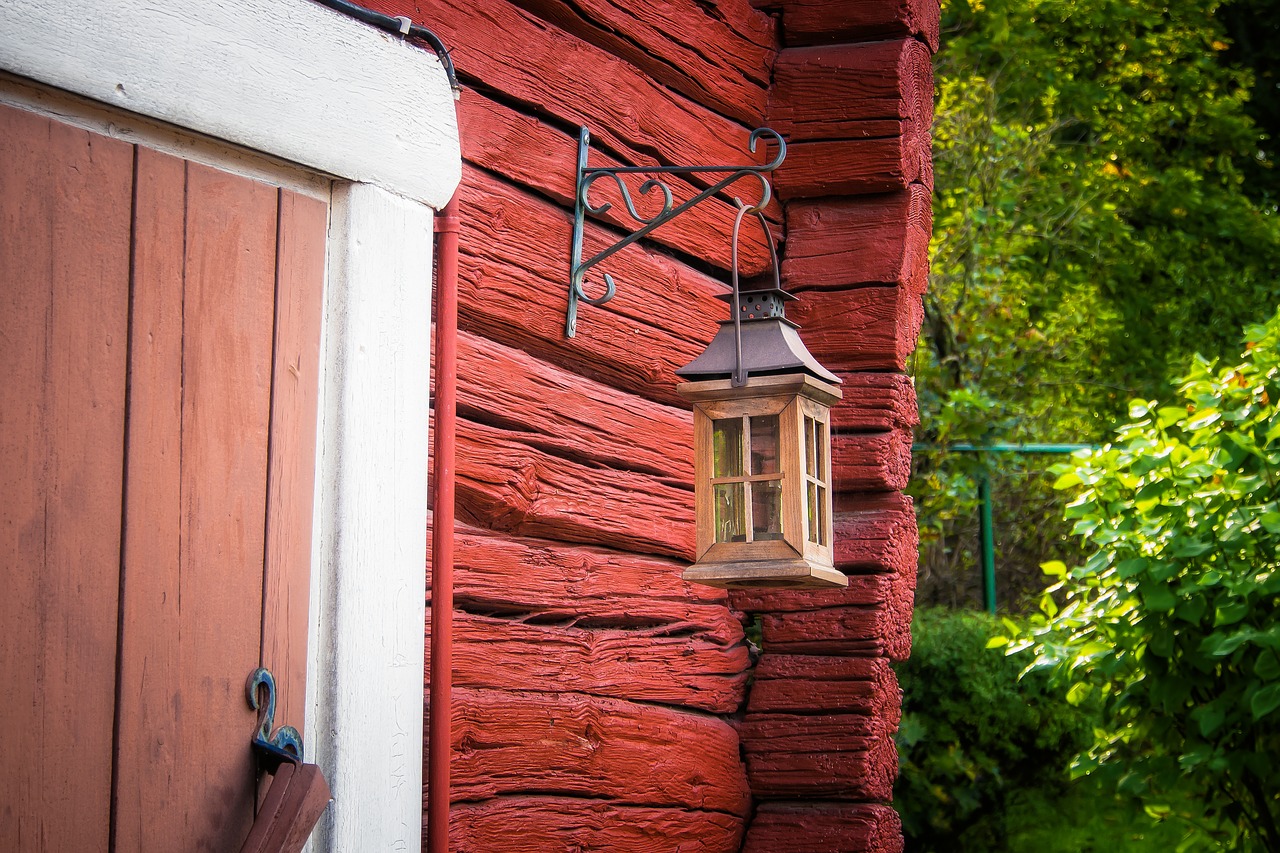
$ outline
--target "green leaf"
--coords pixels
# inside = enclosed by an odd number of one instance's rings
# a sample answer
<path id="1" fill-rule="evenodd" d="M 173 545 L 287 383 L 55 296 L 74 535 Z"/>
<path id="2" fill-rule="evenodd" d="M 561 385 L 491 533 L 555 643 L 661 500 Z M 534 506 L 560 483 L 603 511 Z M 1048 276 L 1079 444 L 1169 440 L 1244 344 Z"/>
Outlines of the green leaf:
<path id="1" fill-rule="evenodd" d="M 1247 602 L 1233 602 L 1216 607 L 1214 625 L 1218 627 L 1233 625 L 1245 618 L 1249 612 L 1249 606 Z"/>
<path id="2" fill-rule="evenodd" d="M 1140 592 L 1144 602 L 1148 608 L 1155 611 L 1166 612 L 1172 610 L 1176 604 L 1176 599 L 1173 592 L 1167 584 L 1152 584 L 1141 588 Z"/>
<path id="3" fill-rule="evenodd" d="M 1270 649 L 1263 649 L 1259 654 L 1255 663 L 1253 671 L 1259 678 L 1265 681 L 1272 681 L 1280 679 L 1280 656 Z"/>
<path id="4" fill-rule="evenodd" d="M 985 648 L 989 649 L 1002 648 L 1008 646 L 1012 640 L 1008 637 L 1002 636 L 995 636 L 986 641 Z"/>
<path id="5" fill-rule="evenodd" d="M 1048 561 L 1040 564 L 1040 568 L 1043 574 L 1052 577 L 1062 577 L 1066 575 L 1068 570 L 1066 565 L 1061 561 Z"/>
<path id="6" fill-rule="evenodd" d="M 1074 706 L 1078 706 L 1086 701 L 1092 691 L 1092 685 L 1085 682 L 1077 682 L 1068 689 L 1066 696 L 1067 702 Z"/>
<path id="7" fill-rule="evenodd" d="M 1151 561 L 1147 558 L 1143 557 L 1125 559 L 1116 564 L 1116 571 L 1118 576 L 1123 579 L 1127 579 L 1135 576 L 1141 572 Z"/>
<path id="8" fill-rule="evenodd" d="M 1254 721 L 1260 720 L 1280 706 L 1280 683 L 1266 685 L 1254 693 L 1250 700 L 1250 708 Z"/>

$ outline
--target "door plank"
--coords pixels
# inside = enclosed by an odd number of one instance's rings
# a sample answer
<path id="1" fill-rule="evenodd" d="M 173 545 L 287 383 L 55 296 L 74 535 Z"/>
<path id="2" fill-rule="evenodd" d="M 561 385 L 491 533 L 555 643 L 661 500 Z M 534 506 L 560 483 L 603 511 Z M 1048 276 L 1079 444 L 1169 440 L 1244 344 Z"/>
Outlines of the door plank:
<path id="1" fill-rule="evenodd" d="M 183 733 L 184 759 L 174 784 L 187 828 L 184 849 L 234 850 L 246 836 L 253 820 L 254 789 L 239 781 L 253 778 L 254 768 L 249 742 L 256 717 L 245 701 L 245 682 L 260 658 L 261 606 L 277 210 L 275 188 L 188 162 L 187 187 L 183 368 L 180 582 L 181 631 L 178 639 L 184 707 L 174 710 Z"/>
<path id="2" fill-rule="evenodd" d="M 6 580 L 0 610 L 6 640 L 0 644 L 0 679 L 7 693 L 0 705 L 0 850 L 107 850 L 118 609 L 130 223 L 133 159 L 132 146 L 7 107 L 0 107 L 0 384 L 0 575 Z"/>
<path id="3" fill-rule="evenodd" d="M 303 730 L 305 707 L 309 593 L 319 378 L 320 333 L 328 219 L 327 203 L 282 189 L 280 196 L 277 269 L 276 320 L 272 391 L 270 463 L 268 484 L 267 551 L 265 560 L 262 664 L 276 674 L 279 693 L 276 721 Z"/>
<path id="4" fill-rule="evenodd" d="M 139 147 L 137 155 L 133 298 L 131 307 L 130 400 L 122 616 L 117 742 L 115 850 L 140 850 L 181 848 L 182 827 L 171 824 L 182 813 L 174 808 L 170 786 L 191 759 L 181 725 L 183 662 L 180 646 L 182 606 L 180 591 L 182 386 L 183 280 L 186 178 L 184 160 Z"/>

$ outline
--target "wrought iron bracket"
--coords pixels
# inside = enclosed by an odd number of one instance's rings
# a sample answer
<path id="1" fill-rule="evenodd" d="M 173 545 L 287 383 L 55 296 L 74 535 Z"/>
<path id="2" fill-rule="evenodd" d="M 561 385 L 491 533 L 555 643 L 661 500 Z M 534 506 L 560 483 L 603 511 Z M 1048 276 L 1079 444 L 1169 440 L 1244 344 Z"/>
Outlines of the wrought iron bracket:
<path id="1" fill-rule="evenodd" d="M 281 726 L 272 735 L 276 706 L 276 682 L 270 670 L 260 667 L 251 672 L 246 685 L 247 697 L 250 707 L 259 712 L 259 724 L 251 741 L 251 745 L 259 761 L 270 773 L 284 763 L 300 764 L 303 759 L 303 740 L 297 729 L 291 726 Z M 263 699 L 261 693 L 265 693 L 265 703 Z"/>
<path id="2" fill-rule="evenodd" d="M 575 210 L 572 241 L 570 280 L 565 334 L 569 339 L 575 336 L 578 302 L 599 306 L 613 298 L 616 292 L 616 280 L 608 273 L 603 273 L 604 293 L 591 297 L 584 288 L 586 272 L 615 253 L 645 237 L 657 228 L 744 178 L 756 178 L 761 185 L 761 198 L 753 205 L 747 205 L 735 196 L 734 201 L 740 209 L 735 231 L 743 214 L 759 214 L 771 200 L 772 190 L 766 175 L 777 169 L 786 157 L 786 143 L 778 133 L 768 128 L 755 129 L 748 138 L 748 151 L 755 154 L 761 140 L 775 144 L 779 151 L 773 160 L 763 165 L 732 165 L 633 167 L 592 167 L 588 165 L 590 135 L 588 127 L 580 127 L 575 190 Z M 587 199 L 591 188 L 597 180 L 607 177 L 615 182 L 629 216 L 641 225 L 639 229 L 589 258 L 583 259 L 583 239 L 586 214 L 603 215 L 613 207 L 609 201 L 594 205 Z M 655 177 L 646 180 L 637 188 L 643 196 L 658 190 L 662 199 L 661 210 L 647 218 L 638 211 L 630 190 L 622 176 L 635 174 L 654 175 L 688 175 L 719 172 L 728 175 L 677 206 L 671 188 L 664 179 Z"/>

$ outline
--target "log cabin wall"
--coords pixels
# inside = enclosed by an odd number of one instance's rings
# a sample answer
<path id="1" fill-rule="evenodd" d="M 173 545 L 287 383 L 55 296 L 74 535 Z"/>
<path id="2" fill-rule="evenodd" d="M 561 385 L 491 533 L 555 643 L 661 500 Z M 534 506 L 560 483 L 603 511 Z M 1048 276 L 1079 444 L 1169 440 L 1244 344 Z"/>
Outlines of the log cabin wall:
<path id="1" fill-rule="evenodd" d="M 898 765 L 893 739 L 900 716 L 900 694 L 890 663 L 908 656 L 918 544 L 912 501 L 901 493 L 909 477 L 912 428 L 918 419 L 913 385 L 904 372 L 918 336 L 928 269 L 932 182 L 930 139 L 933 99 L 931 57 L 938 45 L 939 8 L 936 0 L 765 0 L 756 4 L 780 15 L 782 48 L 776 62 L 767 119 L 789 142 L 789 155 L 775 182 L 785 208 L 784 286 L 801 297 L 793 315 L 812 354 L 844 379 L 844 399 L 833 411 L 833 472 L 836 494 L 836 566 L 850 576 L 849 588 L 836 592 L 732 592 L 732 608 L 759 617 L 764 644 L 739 730 L 756 807 L 743 853 L 783 851 L 902 851 L 901 825 L 889 803 Z"/>
<path id="2" fill-rule="evenodd" d="M 579 851 L 716 853 L 899 849 L 901 834 L 888 800 L 896 763 L 892 744 L 899 699 L 889 660 L 906 655 L 916 552 L 914 517 L 904 486 L 916 403 L 904 367 L 918 329 L 929 223 L 929 48 L 936 45 L 937 10 L 911 0 L 761 3 L 744 0 L 475 0 L 377 0 L 375 8 L 429 25 L 449 45 L 465 89 L 458 104 L 464 160 L 461 206 L 458 482 L 451 839 L 457 853 Z M 726 596 L 679 580 L 693 547 L 691 418 L 676 396 L 674 370 L 702 351 L 724 313 L 732 208 L 725 202 L 704 204 L 608 261 L 619 295 L 604 307 L 581 307 L 576 338 L 564 339 L 577 132 L 584 123 L 593 133 L 592 165 L 741 163 L 750 129 L 771 124 L 792 143 L 770 215 L 784 244 L 785 283 L 802 297 L 794 314 L 813 353 L 845 378 L 845 401 L 834 415 L 838 564 L 854 577 L 844 594 Z M 635 225 L 607 217 L 587 223 L 587 256 Z M 746 231 L 741 265 L 748 276 L 768 269 L 764 240 Z M 759 613 L 764 656 L 749 647 L 743 631 Z"/>

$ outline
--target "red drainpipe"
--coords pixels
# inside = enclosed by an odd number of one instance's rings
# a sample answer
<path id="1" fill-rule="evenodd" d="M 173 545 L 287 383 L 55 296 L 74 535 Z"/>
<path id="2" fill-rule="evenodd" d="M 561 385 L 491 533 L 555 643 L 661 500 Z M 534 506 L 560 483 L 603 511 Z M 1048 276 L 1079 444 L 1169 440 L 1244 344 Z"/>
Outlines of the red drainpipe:
<path id="1" fill-rule="evenodd" d="M 457 192 L 435 219 L 437 266 L 436 301 L 435 423 L 431 581 L 431 668 L 428 761 L 427 853 L 448 853 L 450 794 L 453 575 L 456 418 L 457 341 L 458 197 Z"/>

